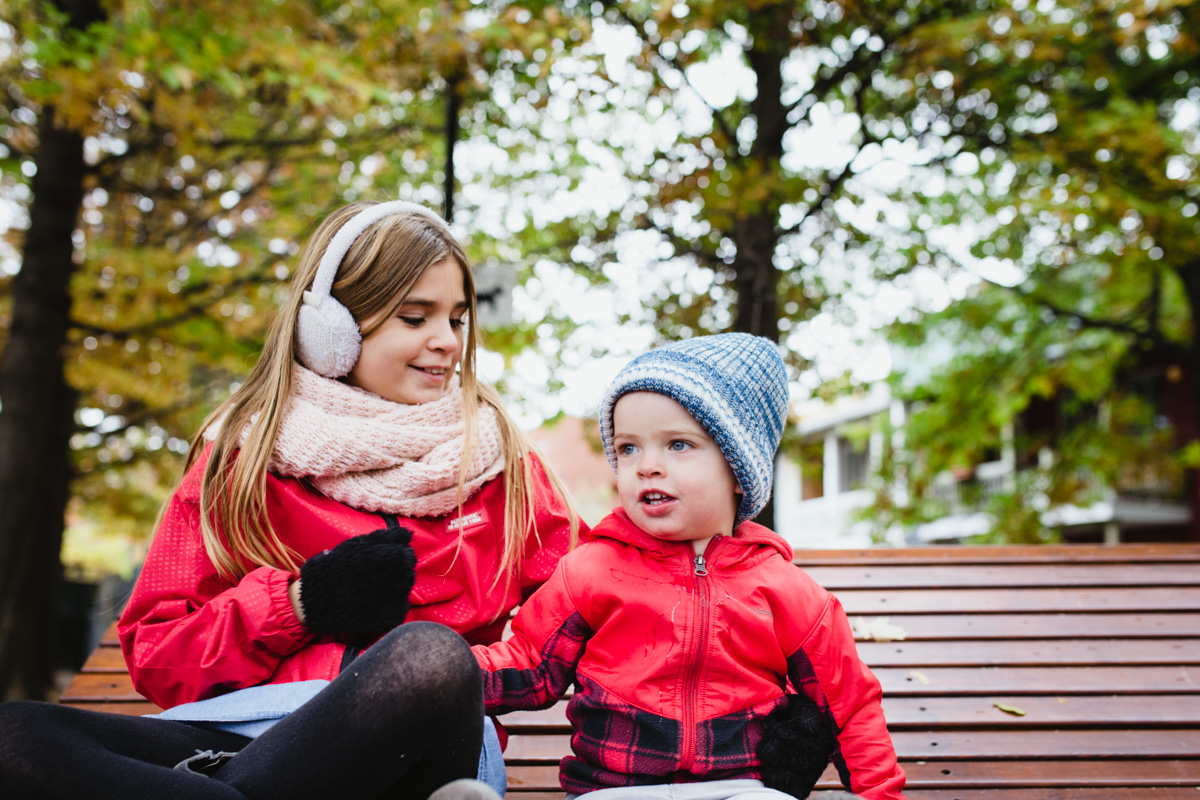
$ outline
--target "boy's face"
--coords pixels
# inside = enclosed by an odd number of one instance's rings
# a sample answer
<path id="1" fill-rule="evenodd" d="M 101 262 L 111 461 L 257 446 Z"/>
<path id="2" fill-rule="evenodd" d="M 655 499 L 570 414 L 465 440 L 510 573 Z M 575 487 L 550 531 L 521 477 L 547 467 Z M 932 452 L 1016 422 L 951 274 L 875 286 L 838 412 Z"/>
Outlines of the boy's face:
<path id="1" fill-rule="evenodd" d="M 633 392 L 621 396 L 615 406 L 613 444 L 617 459 L 617 487 L 622 507 L 637 526 L 656 538 L 672 541 L 696 541 L 702 545 L 714 536 L 732 534 L 740 488 L 721 450 L 704 429 L 679 403 L 664 395 L 651 392 Z"/>

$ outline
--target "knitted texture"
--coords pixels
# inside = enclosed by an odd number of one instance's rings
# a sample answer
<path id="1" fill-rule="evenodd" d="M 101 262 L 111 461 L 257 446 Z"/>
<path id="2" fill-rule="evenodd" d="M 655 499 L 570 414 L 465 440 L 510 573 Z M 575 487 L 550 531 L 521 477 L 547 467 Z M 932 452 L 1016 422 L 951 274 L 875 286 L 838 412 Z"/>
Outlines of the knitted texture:
<path id="1" fill-rule="evenodd" d="M 415 582 L 416 557 L 410 545 L 412 533 L 400 526 L 353 537 L 328 550 L 309 558 L 301 567 L 300 598 L 307 627 L 319 634 L 344 633 L 367 639 L 375 638 L 403 622 L 409 609 L 409 595 Z"/>
<path id="2" fill-rule="evenodd" d="M 336 380 L 324 378 L 298 364 L 294 367 L 292 388 L 268 469 L 279 475 L 307 478 L 322 493 L 353 508 L 413 517 L 437 517 L 457 508 L 459 469 L 463 466 L 465 421 L 463 396 L 456 376 L 441 399 L 420 405 L 399 404 Z M 466 467 L 465 500 L 504 468 L 501 435 L 494 410 L 481 404 L 476 415 L 472 456 Z M 212 425 L 205 436 L 214 439 L 219 425 Z M 239 440 L 244 444 L 249 431 L 249 424 Z"/>
<path id="3" fill-rule="evenodd" d="M 807 798 L 829 763 L 838 745 L 836 735 L 826 718 L 811 699 L 802 694 L 790 694 L 786 703 L 782 704 L 764 720 L 762 737 L 757 748 L 763 783 L 769 788 L 777 789 L 799 800 Z"/>
<path id="4" fill-rule="evenodd" d="M 613 410 L 618 399 L 628 392 L 647 391 L 666 395 L 682 405 L 704 428 L 722 450 L 743 492 L 737 515 L 738 522 L 755 517 L 769 499 L 772 487 L 774 458 L 788 413 L 788 385 L 784 364 L 774 344 L 767 339 L 743 333 L 729 333 L 690 339 L 651 350 L 627 364 L 608 387 L 601 407 L 600 420 L 602 439 L 610 466 L 616 471 L 616 455 L 613 445 Z"/>

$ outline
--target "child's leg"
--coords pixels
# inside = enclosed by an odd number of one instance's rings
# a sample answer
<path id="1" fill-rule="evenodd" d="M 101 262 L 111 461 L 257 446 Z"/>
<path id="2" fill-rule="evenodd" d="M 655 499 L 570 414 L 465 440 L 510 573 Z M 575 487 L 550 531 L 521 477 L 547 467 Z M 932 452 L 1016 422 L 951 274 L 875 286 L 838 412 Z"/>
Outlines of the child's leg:
<path id="1" fill-rule="evenodd" d="M 438 787 L 458 778 L 475 778 L 483 735 L 482 682 L 478 666 L 466 642 L 450 629 L 430 623 L 417 622 L 399 626 L 358 658 L 318 695 L 242 749 L 239 754 L 214 773 L 214 778 L 255 799 L 340 796 L 414 798 L 423 800 Z"/>
<path id="2" fill-rule="evenodd" d="M 242 794 L 206 777 L 172 769 L 175 764 L 195 754 L 197 750 L 236 751 L 250 741 L 244 737 L 172 721 L 87 711 L 45 703 L 0 703 L 0 798 L 109 798 L 127 800 L 142 798 L 219 799 L 244 800 Z"/>

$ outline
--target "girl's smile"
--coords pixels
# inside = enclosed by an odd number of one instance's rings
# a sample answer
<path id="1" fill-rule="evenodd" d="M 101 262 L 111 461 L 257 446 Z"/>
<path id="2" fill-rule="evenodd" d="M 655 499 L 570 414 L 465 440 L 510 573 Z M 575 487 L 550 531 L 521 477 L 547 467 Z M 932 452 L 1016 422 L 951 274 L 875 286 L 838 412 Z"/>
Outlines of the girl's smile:
<path id="1" fill-rule="evenodd" d="M 441 397 L 462 356 L 465 318 L 468 309 L 462 268 L 454 258 L 446 258 L 428 268 L 393 315 L 363 340 L 360 358 L 346 378 L 349 383 L 398 403 L 411 405 L 435 401 Z M 378 315 L 362 321 L 361 327 L 368 328 L 378 320 Z"/>

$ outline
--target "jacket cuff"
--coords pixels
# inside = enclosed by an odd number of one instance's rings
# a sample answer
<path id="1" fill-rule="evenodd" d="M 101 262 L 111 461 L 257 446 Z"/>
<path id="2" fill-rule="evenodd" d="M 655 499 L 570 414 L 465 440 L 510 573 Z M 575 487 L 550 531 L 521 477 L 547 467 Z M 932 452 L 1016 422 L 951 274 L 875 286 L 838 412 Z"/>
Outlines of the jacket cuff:
<path id="1" fill-rule="evenodd" d="M 267 610 L 262 631 L 262 643 L 268 649 L 280 655 L 289 655 L 299 650 L 314 638 L 315 634 L 300 621 L 292 606 L 289 594 L 289 589 L 296 576 L 289 572 L 269 567 L 260 567 L 245 577 L 249 578 L 259 572 L 264 572 L 263 579 L 267 590 L 266 594 Z"/>

